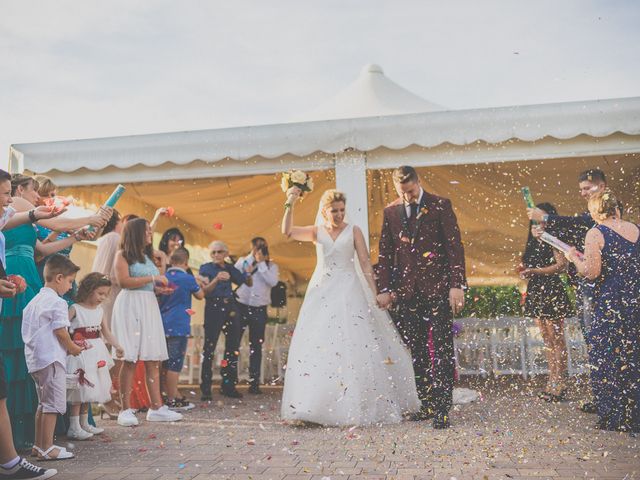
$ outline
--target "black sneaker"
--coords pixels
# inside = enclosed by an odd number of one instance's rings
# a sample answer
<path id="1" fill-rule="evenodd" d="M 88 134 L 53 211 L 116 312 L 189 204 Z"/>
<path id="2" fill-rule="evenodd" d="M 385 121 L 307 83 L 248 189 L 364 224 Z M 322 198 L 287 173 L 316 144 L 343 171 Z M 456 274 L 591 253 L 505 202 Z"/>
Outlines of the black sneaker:
<path id="1" fill-rule="evenodd" d="M 593 414 L 597 413 L 597 410 L 596 405 L 592 402 L 582 402 L 579 408 L 582 412 L 586 413 Z"/>
<path id="2" fill-rule="evenodd" d="M 189 402 L 184 398 L 170 400 L 167 404 L 168 408 L 172 410 L 179 410 L 186 411 L 195 408 L 195 406 L 193 403 Z"/>
<path id="3" fill-rule="evenodd" d="M 56 469 L 45 469 L 37 466 L 29 462 L 24 458 L 20 458 L 20 460 L 13 468 L 7 469 L 0 466 L 0 479 L 47 479 L 52 477 L 58 473 Z"/>
<path id="4" fill-rule="evenodd" d="M 410 421 L 424 421 L 429 420 L 434 418 L 434 411 L 427 407 L 422 406 L 418 412 L 413 412 L 407 415 L 407 419 Z"/>
<path id="5" fill-rule="evenodd" d="M 258 384 L 251 384 L 249 387 L 248 392 L 249 394 L 253 394 L 258 395 L 263 393 L 260 389 Z"/>
<path id="6" fill-rule="evenodd" d="M 231 389 L 221 389 L 221 394 L 224 396 L 231 398 L 242 398 L 243 396 L 237 389 L 233 388 Z"/>

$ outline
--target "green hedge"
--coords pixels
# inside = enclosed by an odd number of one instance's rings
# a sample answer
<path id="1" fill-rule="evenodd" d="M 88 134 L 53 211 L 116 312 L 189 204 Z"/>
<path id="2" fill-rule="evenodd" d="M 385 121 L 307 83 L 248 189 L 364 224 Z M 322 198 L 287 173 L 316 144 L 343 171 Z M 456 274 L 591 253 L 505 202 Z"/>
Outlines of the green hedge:
<path id="1" fill-rule="evenodd" d="M 470 287 L 465 293 L 465 307 L 461 315 L 462 318 L 466 317 L 485 318 L 494 318 L 500 316 L 521 316 L 523 312 L 521 304 L 522 298 L 521 294 L 516 286 L 481 286 L 477 287 Z M 563 281 L 571 302 L 575 306 L 575 296 L 573 288 L 570 287 L 565 276 L 563 276 Z"/>
<path id="2" fill-rule="evenodd" d="M 482 286 L 477 287 L 471 287 L 465 291 L 465 307 L 460 317 L 493 318 L 499 316 L 519 316 L 523 313 L 520 305 L 521 299 L 521 294 L 516 286 L 498 286 L 494 287 Z"/>

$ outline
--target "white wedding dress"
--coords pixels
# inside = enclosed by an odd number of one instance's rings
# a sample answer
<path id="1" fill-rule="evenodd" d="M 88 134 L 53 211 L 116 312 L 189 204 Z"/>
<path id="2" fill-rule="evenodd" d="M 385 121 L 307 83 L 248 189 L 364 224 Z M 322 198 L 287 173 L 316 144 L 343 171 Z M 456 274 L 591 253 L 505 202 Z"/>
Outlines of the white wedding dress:
<path id="1" fill-rule="evenodd" d="M 373 294 L 365 282 L 358 264 L 354 244 L 353 226 L 349 223 L 334 242 L 323 226 L 318 226 L 316 243 L 318 258 L 316 269 L 308 287 L 289 350 L 281 411 L 283 419 L 311 422 L 329 426 L 346 426 L 401 422 L 404 412 L 414 412 L 420 409 L 420 402 L 417 395 L 411 358 L 388 314 L 377 308 Z"/>

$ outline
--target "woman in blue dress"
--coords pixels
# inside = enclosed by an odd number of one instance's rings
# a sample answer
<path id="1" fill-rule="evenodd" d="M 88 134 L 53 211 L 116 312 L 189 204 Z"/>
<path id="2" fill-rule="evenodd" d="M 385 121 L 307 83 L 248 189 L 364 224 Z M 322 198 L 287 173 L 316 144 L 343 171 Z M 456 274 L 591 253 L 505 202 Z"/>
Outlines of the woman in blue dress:
<path id="1" fill-rule="evenodd" d="M 7 223 L 4 233 L 6 241 L 6 273 L 20 275 L 25 279 L 27 286 L 25 291 L 3 302 L 0 314 L 0 355 L 3 359 L 7 375 L 8 391 L 7 406 L 11 418 L 14 443 L 17 449 L 30 448 L 34 439 L 34 417 L 38 402 L 34 383 L 27 371 L 21 332 L 22 311 L 26 305 L 40 290 L 42 284 L 37 272 L 34 258 L 35 254 L 50 255 L 86 237 L 83 233 L 78 233 L 66 239 L 44 245 L 37 240 L 35 229 L 31 222 L 54 222 L 61 219 L 53 219 L 51 210 L 43 207 L 35 208 L 29 199 L 37 200 L 36 183 L 29 177 L 14 174 L 11 181 L 11 205 L 17 212 Z"/>
<path id="2" fill-rule="evenodd" d="M 590 213 L 597 225 L 586 234 L 584 257 L 571 248 L 566 257 L 575 264 L 579 274 L 596 281 L 596 292 L 594 296 L 594 315 L 589 336 L 592 389 L 599 419 L 597 427 L 606 430 L 640 432 L 640 230 L 637 225 L 621 219 L 621 204 L 609 189 L 591 196 L 588 204 Z"/>

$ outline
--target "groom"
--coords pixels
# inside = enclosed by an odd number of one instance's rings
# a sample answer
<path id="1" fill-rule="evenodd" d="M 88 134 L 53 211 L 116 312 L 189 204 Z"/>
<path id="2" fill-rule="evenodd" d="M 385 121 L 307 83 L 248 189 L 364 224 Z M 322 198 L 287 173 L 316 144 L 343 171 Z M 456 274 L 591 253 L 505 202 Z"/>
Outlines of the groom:
<path id="1" fill-rule="evenodd" d="M 442 429 L 449 427 L 448 413 L 451 408 L 454 376 L 454 357 L 452 327 L 452 315 L 460 312 L 464 305 L 463 287 L 466 283 L 465 274 L 464 253 L 457 221 L 450 200 L 423 191 L 416 170 L 409 166 L 400 166 L 393 171 L 394 186 L 400 197 L 385 209 L 379 248 L 378 271 L 378 282 L 379 292 L 377 300 L 381 308 L 389 308 L 393 303 L 395 309 L 394 318 L 399 331 L 411 351 L 418 393 L 423 408 L 411 418 L 417 420 L 433 419 L 433 428 Z M 435 353 L 433 366 L 429 350 L 429 332 L 431 328 Z"/>

